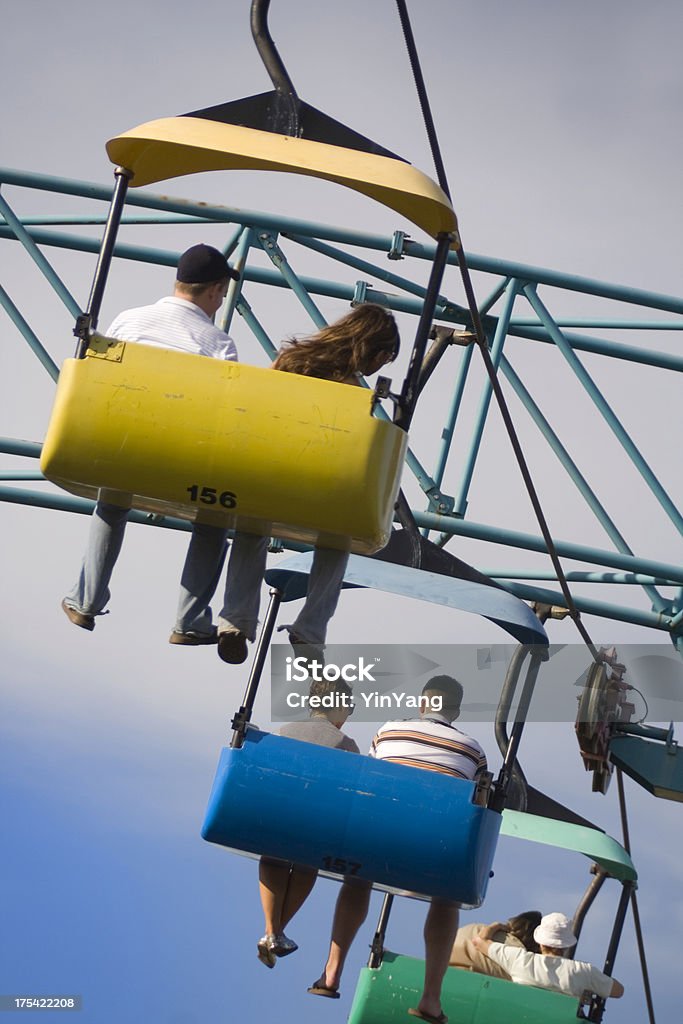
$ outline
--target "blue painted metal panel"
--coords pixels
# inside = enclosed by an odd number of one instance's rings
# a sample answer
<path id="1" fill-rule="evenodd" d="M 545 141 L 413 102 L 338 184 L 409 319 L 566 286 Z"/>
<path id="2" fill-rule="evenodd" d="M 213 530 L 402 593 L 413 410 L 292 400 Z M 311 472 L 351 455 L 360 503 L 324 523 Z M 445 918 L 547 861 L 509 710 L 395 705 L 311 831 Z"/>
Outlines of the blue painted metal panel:
<path id="1" fill-rule="evenodd" d="M 496 586 L 453 577 L 361 556 L 351 555 L 344 578 L 344 586 L 359 586 L 402 595 L 484 616 L 503 628 L 521 643 L 547 645 L 548 639 L 543 626 L 531 609 L 516 597 Z M 285 602 L 305 597 L 313 554 L 309 552 L 289 558 L 277 567 L 266 571 L 265 578 L 267 583 L 281 590 Z"/>
<path id="2" fill-rule="evenodd" d="M 203 838 L 241 852 L 266 855 L 319 868 L 337 878 L 350 873 L 392 890 L 456 900 L 467 906 L 480 906 L 486 891 L 501 822 L 500 814 L 472 804 L 474 784 L 426 771 L 248 729 L 243 747 L 223 749 L 202 829 Z"/>

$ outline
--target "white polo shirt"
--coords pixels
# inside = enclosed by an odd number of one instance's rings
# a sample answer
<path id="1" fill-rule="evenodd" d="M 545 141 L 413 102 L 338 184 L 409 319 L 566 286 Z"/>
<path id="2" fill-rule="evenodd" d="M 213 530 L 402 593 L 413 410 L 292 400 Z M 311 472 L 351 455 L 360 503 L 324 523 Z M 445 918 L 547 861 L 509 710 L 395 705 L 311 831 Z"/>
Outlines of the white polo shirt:
<path id="1" fill-rule="evenodd" d="M 603 998 L 608 998 L 612 989 L 612 979 L 590 963 L 553 956 L 531 953 L 526 950 L 495 942 L 491 942 L 487 955 L 510 975 L 512 982 L 551 990 L 580 998 L 586 990 Z"/>
<path id="2" fill-rule="evenodd" d="M 124 311 L 116 317 L 106 332 L 106 337 L 171 349 L 222 359 L 237 361 L 237 350 L 231 337 L 214 325 L 211 319 L 199 306 L 188 300 L 174 296 L 167 296 L 153 304 Z"/>
<path id="3" fill-rule="evenodd" d="M 370 756 L 410 766 L 422 768 L 462 779 L 472 780 L 480 772 L 487 769 L 486 755 L 477 741 L 452 725 L 443 716 L 433 713 L 414 720 L 389 722 L 381 727 L 371 743 Z"/>

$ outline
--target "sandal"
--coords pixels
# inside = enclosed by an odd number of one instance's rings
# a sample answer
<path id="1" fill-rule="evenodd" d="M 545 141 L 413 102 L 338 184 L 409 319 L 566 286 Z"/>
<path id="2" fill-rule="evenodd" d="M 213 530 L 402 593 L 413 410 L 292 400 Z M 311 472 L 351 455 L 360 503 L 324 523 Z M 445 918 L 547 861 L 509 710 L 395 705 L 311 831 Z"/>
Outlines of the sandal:
<path id="1" fill-rule="evenodd" d="M 337 989 L 327 986 L 324 981 L 324 978 L 319 978 L 312 986 L 307 989 L 307 993 L 333 999 L 340 999 L 340 994 Z"/>

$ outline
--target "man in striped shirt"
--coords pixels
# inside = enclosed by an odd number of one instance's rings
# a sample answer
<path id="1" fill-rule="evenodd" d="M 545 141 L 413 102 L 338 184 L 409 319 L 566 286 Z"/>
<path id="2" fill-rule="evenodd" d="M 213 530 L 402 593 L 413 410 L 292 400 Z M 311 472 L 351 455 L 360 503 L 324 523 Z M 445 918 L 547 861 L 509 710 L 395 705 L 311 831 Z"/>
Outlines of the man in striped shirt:
<path id="1" fill-rule="evenodd" d="M 239 275 L 228 263 L 224 255 L 213 247 L 201 244 L 190 247 L 179 259 L 173 296 L 163 298 L 154 304 L 124 311 L 115 318 L 106 333 L 107 337 L 222 359 L 237 361 L 237 351 L 231 338 L 214 324 L 213 319 L 225 299 L 230 280 L 239 280 Z M 218 581 L 227 549 L 227 531 L 205 524 L 194 524 L 182 576 L 176 626 L 170 638 L 171 643 L 190 645 L 217 643 L 217 637 L 209 605 Z M 102 613 L 110 597 L 109 583 L 122 545 L 129 509 L 98 500 L 91 521 L 88 545 L 78 580 L 62 602 L 62 609 L 73 624 L 90 631 L 95 629 L 95 617 Z"/>
<path id="2" fill-rule="evenodd" d="M 430 680 L 423 691 L 421 699 L 421 716 L 418 720 L 389 722 L 382 726 L 372 741 L 370 756 L 393 762 L 437 772 L 461 779 L 471 779 L 487 769 L 486 757 L 479 743 L 451 724 L 459 714 L 462 697 L 462 686 L 449 676 L 438 676 Z"/>
<path id="3" fill-rule="evenodd" d="M 388 722 L 379 729 L 371 744 L 370 756 L 396 763 L 442 773 L 458 779 L 473 780 L 487 769 L 486 756 L 477 741 L 451 724 L 459 716 L 463 694 L 463 686 L 451 676 L 434 676 L 424 687 L 421 696 L 420 716 L 417 720 Z M 423 992 L 417 1007 L 409 1009 L 409 1014 L 431 1024 L 447 1024 L 447 1018 L 441 1008 L 441 988 L 459 923 L 459 905 L 450 901 L 432 898 L 424 927 L 425 953 L 425 974 Z M 352 943 L 367 914 L 371 889 L 371 884 L 353 878 L 345 880 L 337 899 L 328 961 L 320 978 L 308 991 L 312 994 L 336 998 L 345 960 Z"/>

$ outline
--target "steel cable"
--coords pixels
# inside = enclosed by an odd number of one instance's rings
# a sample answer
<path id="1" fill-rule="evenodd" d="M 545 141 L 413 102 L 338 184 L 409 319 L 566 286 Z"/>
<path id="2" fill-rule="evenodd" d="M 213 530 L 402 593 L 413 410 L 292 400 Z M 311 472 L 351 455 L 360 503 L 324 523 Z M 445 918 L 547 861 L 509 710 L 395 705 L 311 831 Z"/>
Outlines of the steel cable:
<path id="1" fill-rule="evenodd" d="M 502 417 L 528 494 L 530 499 L 570 615 L 596 663 L 600 662 L 600 657 L 575 605 L 544 514 L 489 352 L 487 339 L 482 324 L 459 232 L 455 236 L 454 245 L 476 339 Z M 440 185 L 450 200 L 450 192 L 425 85 L 405 0 L 396 0 L 405 41 L 438 179 Z"/>

